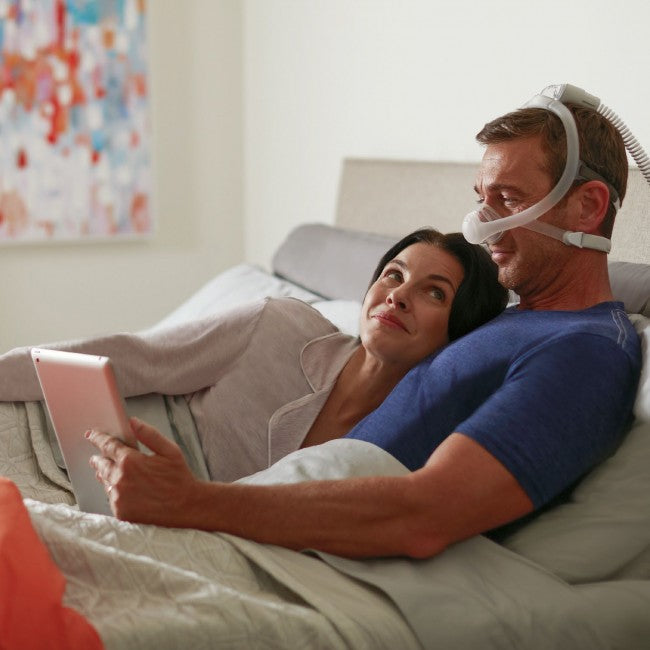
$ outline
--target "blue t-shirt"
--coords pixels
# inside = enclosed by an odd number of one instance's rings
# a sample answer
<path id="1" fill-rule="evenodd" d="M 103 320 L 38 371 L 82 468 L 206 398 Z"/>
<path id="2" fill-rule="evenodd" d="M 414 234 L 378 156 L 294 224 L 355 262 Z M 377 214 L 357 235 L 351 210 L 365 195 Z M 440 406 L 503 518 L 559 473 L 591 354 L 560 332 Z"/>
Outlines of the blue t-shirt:
<path id="1" fill-rule="evenodd" d="M 537 508 L 551 500 L 616 448 L 630 420 L 641 366 L 640 342 L 620 303 L 602 303 L 582 311 L 535 311 L 510 308 L 493 320 L 451 344 L 413 368 L 390 394 L 383 404 L 351 430 L 346 437 L 369 441 L 388 451 L 411 470 L 421 468 L 438 445 L 453 432 L 460 432 L 477 441 L 512 473 Z"/>

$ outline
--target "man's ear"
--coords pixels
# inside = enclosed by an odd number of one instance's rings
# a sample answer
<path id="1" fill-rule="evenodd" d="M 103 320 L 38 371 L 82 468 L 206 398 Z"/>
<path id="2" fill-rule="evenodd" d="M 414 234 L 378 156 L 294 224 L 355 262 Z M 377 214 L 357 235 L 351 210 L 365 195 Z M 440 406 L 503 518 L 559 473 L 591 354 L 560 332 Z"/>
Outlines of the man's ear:
<path id="1" fill-rule="evenodd" d="M 581 205 L 581 210 L 578 230 L 588 233 L 593 233 L 598 232 L 600 226 L 607 213 L 610 203 L 610 193 L 606 184 L 597 180 L 593 180 L 584 183 L 578 188 Z"/>

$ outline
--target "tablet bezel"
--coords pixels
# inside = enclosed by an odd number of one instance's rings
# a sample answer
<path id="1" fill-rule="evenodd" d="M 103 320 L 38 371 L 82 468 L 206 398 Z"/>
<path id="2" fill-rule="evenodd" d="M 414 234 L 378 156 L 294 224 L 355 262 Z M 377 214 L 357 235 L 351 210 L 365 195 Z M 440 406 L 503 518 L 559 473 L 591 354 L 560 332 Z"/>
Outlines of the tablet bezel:
<path id="1" fill-rule="evenodd" d="M 90 457 L 99 451 L 85 437 L 85 432 L 90 429 L 97 429 L 115 436 L 130 446 L 137 448 L 137 443 L 131 431 L 123 400 L 118 390 L 110 359 L 104 356 L 40 348 L 32 348 L 31 354 L 49 414 L 62 454 L 77 502 L 82 511 L 111 514 L 108 497 L 102 484 L 97 481 L 94 470 L 89 463 Z"/>

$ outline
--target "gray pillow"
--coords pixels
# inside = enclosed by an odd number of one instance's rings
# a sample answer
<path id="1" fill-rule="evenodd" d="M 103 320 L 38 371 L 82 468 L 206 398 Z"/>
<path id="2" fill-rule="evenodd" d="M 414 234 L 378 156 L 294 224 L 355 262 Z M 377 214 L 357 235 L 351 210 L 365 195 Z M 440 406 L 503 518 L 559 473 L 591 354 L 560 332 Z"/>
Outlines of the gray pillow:
<path id="1" fill-rule="evenodd" d="M 400 238 L 351 230 L 320 224 L 306 224 L 295 228 L 277 250 L 272 261 L 272 268 L 275 274 L 325 298 L 362 301 L 374 270 L 381 257 Z"/>

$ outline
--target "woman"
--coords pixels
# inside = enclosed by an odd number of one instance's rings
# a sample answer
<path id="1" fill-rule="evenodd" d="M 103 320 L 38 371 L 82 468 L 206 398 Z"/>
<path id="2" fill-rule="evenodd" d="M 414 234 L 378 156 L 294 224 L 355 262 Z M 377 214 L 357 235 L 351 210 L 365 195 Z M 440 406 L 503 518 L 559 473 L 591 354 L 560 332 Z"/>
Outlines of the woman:
<path id="1" fill-rule="evenodd" d="M 304 441 L 303 446 L 342 436 L 367 414 L 378 406 L 407 371 L 424 358 L 500 313 L 507 303 L 508 293 L 497 281 L 496 269 L 489 256 L 481 247 L 469 245 L 460 233 L 442 234 L 433 229 L 424 228 L 407 235 L 386 252 L 375 269 L 363 304 L 360 323 L 360 345 L 340 373 L 324 405 Z"/>
<path id="2" fill-rule="evenodd" d="M 504 308 L 508 293 L 497 283 L 496 268 L 483 248 L 468 244 L 459 233 L 444 235 L 432 229 L 421 229 L 403 238 L 380 260 L 363 303 L 359 339 L 344 335 L 309 305 L 293 299 L 267 299 L 206 319 L 147 335 L 122 334 L 50 347 L 110 356 L 121 392 L 128 397 L 153 393 L 169 396 L 159 405 L 178 423 L 186 448 L 194 436 L 198 440 L 207 472 L 194 463 L 195 474 L 214 480 L 231 481 L 260 470 L 296 449 L 345 435 L 359 420 L 376 408 L 411 367 L 449 342 L 497 315 Z M 0 356 L 0 400 L 38 400 L 41 396 L 27 347 Z"/>

